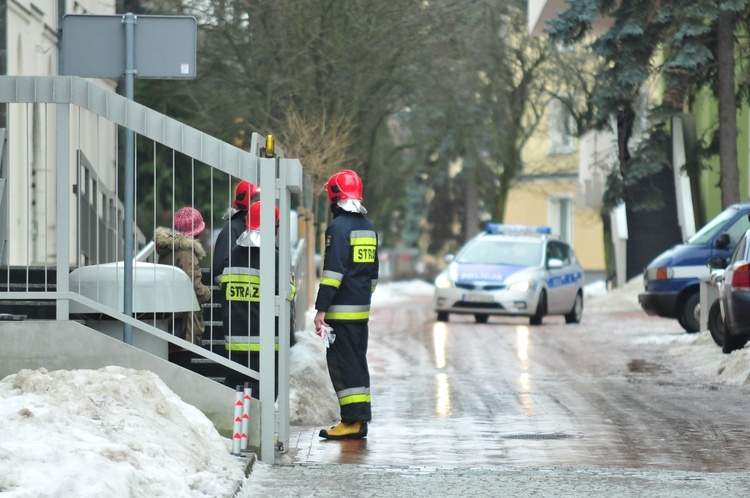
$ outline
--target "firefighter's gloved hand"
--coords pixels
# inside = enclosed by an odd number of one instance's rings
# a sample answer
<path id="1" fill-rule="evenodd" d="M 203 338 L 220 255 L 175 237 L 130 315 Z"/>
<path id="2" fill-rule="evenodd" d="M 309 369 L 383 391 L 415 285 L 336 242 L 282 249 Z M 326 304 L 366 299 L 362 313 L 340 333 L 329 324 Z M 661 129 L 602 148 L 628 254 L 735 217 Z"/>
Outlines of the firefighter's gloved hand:
<path id="1" fill-rule="evenodd" d="M 326 348 L 329 348 L 331 344 L 335 341 L 336 336 L 333 332 L 333 328 L 327 325 L 320 328 L 317 333 L 323 340 L 325 344 Z"/>
<path id="2" fill-rule="evenodd" d="M 316 334 L 320 336 L 321 338 L 325 340 L 329 334 L 333 331 L 332 327 L 325 325 L 316 331 Z"/>
<path id="3" fill-rule="evenodd" d="M 328 326 L 328 325 L 325 321 L 325 315 L 326 315 L 325 311 L 317 311 L 317 312 L 314 318 L 314 323 L 316 331 L 317 334 L 320 335 L 320 329 L 324 326 Z"/>

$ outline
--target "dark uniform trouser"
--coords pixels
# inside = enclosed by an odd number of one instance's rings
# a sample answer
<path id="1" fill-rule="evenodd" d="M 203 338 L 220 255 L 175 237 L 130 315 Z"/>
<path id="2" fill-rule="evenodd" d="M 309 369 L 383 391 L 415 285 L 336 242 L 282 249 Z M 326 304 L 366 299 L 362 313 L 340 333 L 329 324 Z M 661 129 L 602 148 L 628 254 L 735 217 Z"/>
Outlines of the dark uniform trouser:
<path id="1" fill-rule="evenodd" d="M 366 355 L 368 342 L 368 321 L 355 322 L 326 320 L 336 336 L 334 342 L 327 351 L 327 363 L 333 386 L 338 398 L 340 406 L 341 420 L 346 423 L 371 420 L 370 379 Z"/>

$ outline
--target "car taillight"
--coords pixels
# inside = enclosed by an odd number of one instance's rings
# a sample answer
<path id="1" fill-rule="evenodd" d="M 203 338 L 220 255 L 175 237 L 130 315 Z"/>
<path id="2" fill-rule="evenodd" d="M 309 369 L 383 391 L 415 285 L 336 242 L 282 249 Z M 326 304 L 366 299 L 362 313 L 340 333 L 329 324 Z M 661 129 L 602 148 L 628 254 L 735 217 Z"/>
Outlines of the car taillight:
<path id="1" fill-rule="evenodd" d="M 744 263 L 734 268 L 732 277 L 731 286 L 732 290 L 745 290 L 750 291 L 750 266 L 748 263 Z"/>

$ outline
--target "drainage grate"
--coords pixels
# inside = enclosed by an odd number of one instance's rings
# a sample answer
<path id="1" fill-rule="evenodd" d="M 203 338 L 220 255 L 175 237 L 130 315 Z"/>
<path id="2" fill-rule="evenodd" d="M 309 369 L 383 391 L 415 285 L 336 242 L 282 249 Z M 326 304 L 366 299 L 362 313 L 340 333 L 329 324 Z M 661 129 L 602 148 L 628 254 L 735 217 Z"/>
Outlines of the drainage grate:
<path id="1" fill-rule="evenodd" d="M 583 436 L 572 435 L 568 434 L 513 434 L 509 435 L 503 435 L 498 438 L 505 439 L 512 439 L 535 440 L 546 440 L 569 439 L 579 439 Z"/>

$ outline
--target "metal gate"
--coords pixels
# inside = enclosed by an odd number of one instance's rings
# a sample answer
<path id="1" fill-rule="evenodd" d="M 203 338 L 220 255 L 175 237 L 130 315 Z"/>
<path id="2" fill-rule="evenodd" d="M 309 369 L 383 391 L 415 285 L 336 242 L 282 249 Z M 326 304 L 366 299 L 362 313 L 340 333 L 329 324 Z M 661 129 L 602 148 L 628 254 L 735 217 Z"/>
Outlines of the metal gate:
<path id="1" fill-rule="evenodd" d="M 0 76 L 0 102 L 9 104 L 8 130 L 0 130 L 0 263 L 8 269 L 4 300 L 54 300 L 56 320 L 70 320 L 72 305 L 85 307 L 159 340 L 171 343 L 261 382 L 261 460 L 273 463 L 275 451 L 288 447 L 289 395 L 290 281 L 292 254 L 289 229 L 292 194 L 302 193 L 302 168 L 299 160 L 284 158 L 282 150 L 266 151 L 264 137 L 253 133 L 251 151 L 245 151 L 154 111 L 84 79 L 72 76 L 42 77 Z M 172 172 L 172 188 L 165 187 L 176 208 L 175 176 L 201 172 L 211 180 L 208 229 L 213 232 L 216 215 L 214 211 L 214 178 L 219 185 L 231 185 L 231 179 L 251 181 L 261 188 L 261 205 L 277 204 L 281 214 L 278 231 L 279 268 L 272 244 L 261 245 L 260 331 L 261 353 L 259 372 L 214 352 L 214 343 L 204 348 L 178 338 L 155 326 L 157 317 L 145 313 L 128 316 L 115 306 L 103 304 L 90 294 L 70 284 L 71 269 L 84 266 L 104 269 L 104 265 L 123 261 L 123 215 L 120 201 L 118 133 L 126 129 L 134 131 L 139 146 L 154 147 L 153 182 L 136 183 L 135 204 L 141 206 L 153 200 L 153 219 L 135 219 L 135 254 L 147 243 L 144 235 L 157 227 L 157 185 L 163 185 L 166 169 Z M 56 276 L 54 288 L 43 283 L 10 288 L 10 267 L 51 269 Z M 276 317 L 279 324 L 279 416 L 276 422 L 274 404 L 274 333 Z M 261 211 L 261 239 L 276 240 L 272 210 Z M 183 195 L 181 204 L 193 206 L 206 199 L 195 199 L 194 184 L 192 192 Z M 157 157 L 172 157 L 171 163 L 157 164 Z M 138 292 L 136 285 L 121 292 Z M 279 294 L 273 288 L 278 274 Z"/>

